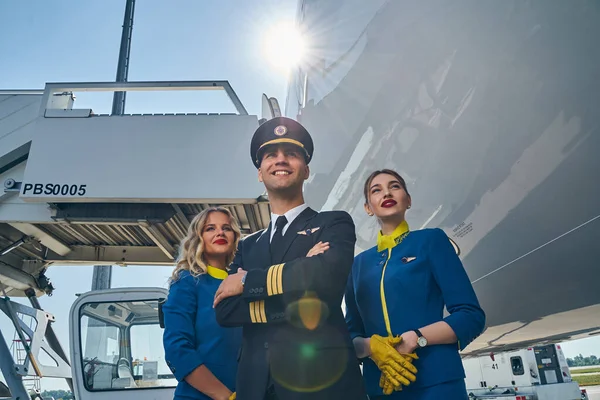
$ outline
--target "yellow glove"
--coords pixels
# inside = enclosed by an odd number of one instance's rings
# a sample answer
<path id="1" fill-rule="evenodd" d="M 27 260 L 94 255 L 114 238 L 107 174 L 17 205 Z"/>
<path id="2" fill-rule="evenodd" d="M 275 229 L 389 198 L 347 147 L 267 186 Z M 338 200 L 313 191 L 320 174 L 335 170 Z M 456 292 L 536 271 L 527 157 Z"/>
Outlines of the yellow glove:
<path id="1" fill-rule="evenodd" d="M 236 392 L 235 392 L 231 394 L 229 398 L 229 400 L 236 400 Z"/>
<path id="2" fill-rule="evenodd" d="M 395 337 L 390 337 L 384 338 L 378 335 L 373 335 L 370 340 L 371 358 L 382 372 L 387 380 L 395 387 L 402 385 L 408 386 L 412 382 L 416 380 L 415 374 L 417 370 L 408 359 L 399 354 L 395 348 L 402 340 L 401 336 Z"/>
<path id="3" fill-rule="evenodd" d="M 395 391 L 401 391 L 402 389 L 402 385 L 396 388 L 385 378 L 385 374 L 383 373 L 382 373 L 380 378 L 379 385 L 382 389 L 384 395 L 389 395 Z"/>
<path id="4" fill-rule="evenodd" d="M 379 385 L 382 388 L 384 395 L 389 395 L 395 391 L 402 391 L 402 385 L 396 387 L 388 380 L 386 378 L 384 373 L 382 373 L 380 378 Z M 412 360 L 419 359 L 415 352 L 410 354 L 401 354 L 407 361 L 412 363 Z"/>

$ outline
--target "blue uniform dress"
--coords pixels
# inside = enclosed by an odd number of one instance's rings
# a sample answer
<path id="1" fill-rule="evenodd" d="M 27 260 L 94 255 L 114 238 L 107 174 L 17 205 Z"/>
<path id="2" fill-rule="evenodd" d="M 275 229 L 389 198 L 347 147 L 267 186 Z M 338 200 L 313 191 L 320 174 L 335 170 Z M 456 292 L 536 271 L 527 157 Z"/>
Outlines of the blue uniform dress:
<path id="1" fill-rule="evenodd" d="M 388 399 L 417 400 L 442 399 L 467 399 L 464 383 L 464 371 L 459 352 L 484 331 L 485 315 L 481 308 L 465 270 L 446 234 L 441 229 L 427 229 L 410 232 L 405 221 L 390 235 L 379 235 L 378 245 L 356 256 L 345 292 L 346 319 L 352 338 L 359 337 L 398 335 L 443 320 L 453 329 L 458 339 L 459 344 L 431 345 L 416 351 L 419 358 L 413 362 L 418 371 L 415 382 L 384 398 Z M 369 397 L 383 396 L 379 383 L 381 372 L 371 359 L 364 359 L 363 374 Z M 443 317 L 444 305 L 450 315 Z"/>
<path id="2" fill-rule="evenodd" d="M 205 365 L 226 387 L 235 392 L 238 353 L 241 346 L 241 328 L 224 328 L 217 324 L 213 304 L 214 296 L 223 279 L 227 276 L 227 272 L 208 266 L 208 273 L 195 277 L 185 270 L 180 273 L 179 279 L 171 284 L 168 297 L 163 307 L 165 328 L 163 338 L 165 357 L 167 364 L 178 381 L 174 399 L 211 399 L 190 385 L 183 379 L 200 365 Z"/>

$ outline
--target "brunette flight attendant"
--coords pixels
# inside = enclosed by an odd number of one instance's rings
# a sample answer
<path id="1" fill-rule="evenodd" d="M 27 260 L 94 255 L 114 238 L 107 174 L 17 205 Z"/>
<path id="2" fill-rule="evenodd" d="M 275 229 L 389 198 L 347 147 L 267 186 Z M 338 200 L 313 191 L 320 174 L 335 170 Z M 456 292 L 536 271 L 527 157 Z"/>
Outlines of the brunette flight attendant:
<path id="1" fill-rule="evenodd" d="M 212 208 L 203 211 L 192 220 L 186 237 L 182 242 L 182 253 L 171 279 L 168 298 L 163 308 L 165 328 L 163 340 L 167 364 L 179 382 L 175 392 L 175 400 L 192 399 L 212 399 L 227 400 L 235 391 L 238 353 L 241 345 L 241 328 L 224 328 L 217 324 L 213 306 L 214 297 L 217 289 L 227 274 L 227 266 L 232 262 L 240 237 L 240 231 L 237 221 L 226 208 Z"/>
<path id="2" fill-rule="evenodd" d="M 369 216 L 376 217 L 380 227 L 376 246 L 356 256 L 345 294 L 347 308 L 346 319 L 358 357 L 364 358 L 363 374 L 370 399 L 435 400 L 444 399 L 467 400 L 463 368 L 459 352 L 484 330 L 485 316 L 462 264 L 449 239 L 441 229 L 427 229 L 410 231 L 404 215 L 411 206 L 411 199 L 404 180 L 396 171 L 382 170 L 371 173 L 364 185 L 365 209 Z M 377 354 L 371 353 L 381 342 L 391 345 L 402 355 L 417 353 L 418 358 L 412 362 L 418 371 L 415 381 L 406 386 L 392 382 L 380 371 Z M 444 306 L 450 315 L 443 316 Z"/>

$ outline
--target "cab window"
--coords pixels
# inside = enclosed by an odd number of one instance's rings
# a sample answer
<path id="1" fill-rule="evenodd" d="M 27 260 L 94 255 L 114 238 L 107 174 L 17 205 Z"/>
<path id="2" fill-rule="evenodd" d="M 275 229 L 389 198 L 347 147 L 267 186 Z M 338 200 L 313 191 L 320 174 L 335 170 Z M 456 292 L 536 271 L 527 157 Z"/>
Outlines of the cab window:
<path id="1" fill-rule="evenodd" d="M 158 300 L 147 300 L 149 301 L 86 303 L 80 311 L 81 353 L 85 388 L 90 391 L 131 390 L 162 387 L 175 387 L 177 382 L 165 362 L 162 340 L 162 330 L 159 325 L 158 308 Z"/>
<path id="2" fill-rule="evenodd" d="M 510 360 L 512 372 L 515 376 L 524 374 L 524 368 L 523 364 L 522 359 L 519 355 L 515 357 L 511 357 Z"/>

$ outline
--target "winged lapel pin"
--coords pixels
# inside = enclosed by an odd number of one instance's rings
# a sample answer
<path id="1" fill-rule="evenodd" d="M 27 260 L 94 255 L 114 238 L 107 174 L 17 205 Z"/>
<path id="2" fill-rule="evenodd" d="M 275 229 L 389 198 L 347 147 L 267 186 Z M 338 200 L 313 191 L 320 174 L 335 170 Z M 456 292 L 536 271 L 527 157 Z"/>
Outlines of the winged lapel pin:
<path id="1" fill-rule="evenodd" d="M 417 257 L 404 257 L 401 259 L 404 264 L 409 263 L 417 259 L 415 258 Z"/>
<path id="2" fill-rule="evenodd" d="M 314 227 L 316 228 L 311 228 L 297 232 L 297 234 L 304 235 L 310 235 L 320 229 L 320 227 Z"/>

